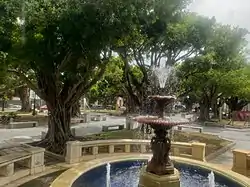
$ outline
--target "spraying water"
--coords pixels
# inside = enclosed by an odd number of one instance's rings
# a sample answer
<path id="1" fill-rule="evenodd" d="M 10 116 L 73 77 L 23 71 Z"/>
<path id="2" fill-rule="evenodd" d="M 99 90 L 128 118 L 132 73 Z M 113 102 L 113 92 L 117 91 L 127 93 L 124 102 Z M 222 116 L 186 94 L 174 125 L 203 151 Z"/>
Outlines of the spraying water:
<path id="1" fill-rule="evenodd" d="M 106 187 L 111 187 L 110 180 L 110 166 L 111 168 L 110 163 L 107 163 L 106 168 Z"/>
<path id="2" fill-rule="evenodd" d="M 215 187 L 215 178 L 214 173 L 212 170 L 211 172 L 208 176 L 208 180 L 209 184 L 208 187 Z"/>
<path id="3" fill-rule="evenodd" d="M 174 68 L 172 67 L 174 66 L 168 66 L 164 67 L 158 67 L 160 68 L 156 67 L 153 70 L 153 71 L 159 82 L 160 86 L 160 88 L 164 88 L 166 84 L 166 83 L 170 76 Z"/>

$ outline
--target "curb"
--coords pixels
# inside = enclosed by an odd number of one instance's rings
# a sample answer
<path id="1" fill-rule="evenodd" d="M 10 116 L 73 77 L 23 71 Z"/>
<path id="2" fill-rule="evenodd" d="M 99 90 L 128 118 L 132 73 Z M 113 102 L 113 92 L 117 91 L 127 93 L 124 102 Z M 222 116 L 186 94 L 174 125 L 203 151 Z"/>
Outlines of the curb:
<path id="1" fill-rule="evenodd" d="M 231 142 L 233 142 L 229 144 L 224 147 L 223 147 L 215 152 L 210 154 L 207 156 L 206 157 L 206 161 L 210 161 L 214 159 L 220 155 L 226 152 L 236 145 L 236 143 L 231 141 L 231 140 L 223 138 L 223 140 L 226 140 Z"/>
<path id="2" fill-rule="evenodd" d="M 249 125 L 248 127 L 237 127 L 230 125 L 226 125 L 227 128 L 240 129 L 250 129 Z"/>
<path id="3" fill-rule="evenodd" d="M 204 123 L 200 123 L 202 122 L 198 123 L 199 125 L 207 127 L 215 127 L 222 128 L 226 128 L 241 129 L 239 130 L 244 129 L 250 129 L 250 126 L 246 126 L 238 127 L 232 125 L 217 123 L 219 122 L 211 122 L 211 124 L 209 125 L 204 125 Z"/>

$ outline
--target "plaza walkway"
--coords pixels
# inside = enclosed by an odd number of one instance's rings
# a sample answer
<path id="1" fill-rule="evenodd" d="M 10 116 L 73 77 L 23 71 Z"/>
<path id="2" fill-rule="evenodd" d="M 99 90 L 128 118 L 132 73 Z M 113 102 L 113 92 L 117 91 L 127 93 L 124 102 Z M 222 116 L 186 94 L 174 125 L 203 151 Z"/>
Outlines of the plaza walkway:
<path id="1" fill-rule="evenodd" d="M 203 127 L 203 132 L 213 134 L 233 141 L 237 144 L 231 149 L 243 149 L 250 150 L 250 129 L 240 129 L 242 130 L 228 128 L 210 127 Z M 0 129 L 0 143 L 4 143 L 5 140 L 10 140 L 14 138 L 14 142 L 23 142 L 40 139 L 42 131 L 47 131 L 47 128 L 42 126 L 42 127 L 31 128 L 19 129 Z M 121 124 L 125 124 L 125 117 L 118 117 L 108 116 L 106 121 L 102 121 L 86 123 L 78 124 L 72 128 L 77 128 L 76 133 L 77 136 L 82 136 L 90 134 L 100 133 L 102 130 L 102 126 L 106 125 Z M 219 156 L 215 159 L 211 161 L 215 163 L 228 165 L 232 165 L 233 156 L 231 150 L 230 150 L 225 153 Z M 184 120 L 178 115 L 174 118 L 177 120 Z M 184 129 L 188 131 L 190 130 Z"/>
<path id="2" fill-rule="evenodd" d="M 227 166 L 232 166 L 233 161 L 233 157 L 232 150 L 235 149 L 240 149 L 249 150 L 250 152 L 250 129 L 236 129 L 230 128 L 210 127 L 206 127 L 202 126 L 203 128 L 203 133 L 207 133 L 220 136 L 222 138 L 224 138 L 235 142 L 237 144 L 229 150 L 223 154 L 212 160 L 210 162 L 218 164 L 229 165 Z M 194 126 L 198 126 L 200 125 L 196 125 Z"/>
<path id="3" fill-rule="evenodd" d="M 6 140 L 9 140 L 15 138 L 15 142 L 21 141 L 23 142 L 32 140 L 40 139 L 41 135 L 41 133 L 47 131 L 47 127 L 45 126 L 38 126 L 40 127 L 31 128 L 11 129 L 0 129 L 0 143 L 2 143 Z M 77 125 L 73 125 L 72 128 L 77 128 L 76 135 L 82 135 L 82 136 L 90 134 L 100 133 L 102 130 L 102 126 L 107 125 L 120 124 L 124 124 L 125 126 L 125 117 L 116 117 L 108 116 L 106 121 L 95 121 L 87 123 L 82 123 Z"/>

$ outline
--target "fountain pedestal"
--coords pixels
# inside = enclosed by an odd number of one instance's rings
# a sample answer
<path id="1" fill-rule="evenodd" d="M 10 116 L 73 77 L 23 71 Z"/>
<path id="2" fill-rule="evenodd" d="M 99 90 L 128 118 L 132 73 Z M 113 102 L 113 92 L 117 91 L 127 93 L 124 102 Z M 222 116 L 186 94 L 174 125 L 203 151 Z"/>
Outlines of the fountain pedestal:
<path id="1" fill-rule="evenodd" d="M 174 126 L 178 124 L 168 121 L 164 117 L 164 109 L 165 105 L 170 104 L 175 98 L 171 96 L 150 96 L 156 103 L 155 111 L 158 117 L 143 117 L 137 118 L 137 122 L 144 124 L 149 125 L 154 131 L 155 136 L 151 138 L 151 147 L 153 155 L 147 166 L 141 171 L 140 179 L 139 183 L 139 187 L 180 187 L 180 179 L 178 170 L 174 168 L 174 166 L 170 159 L 169 155 L 171 147 L 171 141 L 168 135 L 168 131 Z"/>
<path id="2" fill-rule="evenodd" d="M 139 186 L 140 187 L 180 187 L 180 180 L 179 171 L 176 169 L 174 169 L 174 173 L 173 174 L 161 175 L 152 174 L 152 173 L 146 171 L 146 168 L 143 168 L 140 175 Z"/>

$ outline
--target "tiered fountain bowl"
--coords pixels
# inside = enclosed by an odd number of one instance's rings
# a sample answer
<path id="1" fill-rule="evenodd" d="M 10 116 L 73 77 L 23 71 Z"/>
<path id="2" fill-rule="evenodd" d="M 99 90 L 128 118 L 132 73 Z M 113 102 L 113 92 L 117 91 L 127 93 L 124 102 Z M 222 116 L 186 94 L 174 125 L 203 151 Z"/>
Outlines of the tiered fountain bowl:
<path id="1" fill-rule="evenodd" d="M 173 164 L 170 159 L 169 155 L 171 147 L 171 140 L 168 136 L 168 131 L 174 126 L 189 123 L 187 122 L 174 122 L 164 117 L 164 112 L 165 106 L 171 104 L 176 99 L 175 96 L 167 96 L 154 95 L 148 97 L 155 101 L 156 105 L 155 110 L 156 116 L 142 116 L 135 119 L 138 123 L 149 125 L 154 131 L 155 136 L 151 140 L 151 147 L 153 155 L 151 159 L 148 163 L 145 170 L 142 171 L 140 178 L 139 187 L 152 187 L 157 185 L 161 186 L 178 187 L 180 186 L 179 172 L 174 168 Z"/>
<path id="2" fill-rule="evenodd" d="M 134 119 L 139 123 L 147 125 L 150 125 L 151 128 L 154 129 L 155 136 L 151 138 L 151 147 L 153 155 L 151 160 L 148 164 L 146 170 L 148 172 L 152 173 L 156 175 L 163 175 L 174 174 L 174 167 L 170 159 L 169 155 L 171 147 L 171 141 L 169 137 L 167 136 L 168 134 L 168 130 L 170 130 L 173 126 L 190 123 L 188 122 L 170 122 L 172 121 L 164 117 L 164 110 L 165 106 L 171 104 L 176 99 L 175 96 L 165 96 L 153 95 L 155 96 L 150 96 L 148 97 L 156 102 L 156 108 L 155 108 L 157 116 L 141 116 Z"/>

